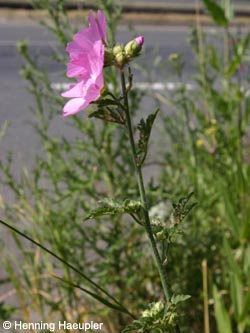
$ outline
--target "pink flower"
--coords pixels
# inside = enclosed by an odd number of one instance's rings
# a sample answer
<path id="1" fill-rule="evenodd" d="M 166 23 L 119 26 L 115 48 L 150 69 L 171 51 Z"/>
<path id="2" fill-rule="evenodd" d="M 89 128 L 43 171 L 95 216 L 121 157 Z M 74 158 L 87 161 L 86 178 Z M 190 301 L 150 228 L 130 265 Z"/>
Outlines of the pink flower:
<path id="1" fill-rule="evenodd" d="M 96 101 L 100 97 L 101 91 L 104 85 L 103 73 L 104 59 L 104 44 L 106 41 L 106 21 L 104 16 L 100 10 L 97 12 L 97 18 L 96 20 L 92 11 L 91 11 L 88 19 L 89 23 L 89 27 L 82 30 L 73 36 L 75 41 L 68 43 L 66 50 L 69 53 L 70 61 L 67 67 L 67 77 L 77 77 L 77 83 L 70 86 L 69 90 L 63 93 L 62 96 L 67 98 L 71 98 L 64 107 L 63 112 L 63 116 L 73 115 L 85 108 L 92 102 Z"/>

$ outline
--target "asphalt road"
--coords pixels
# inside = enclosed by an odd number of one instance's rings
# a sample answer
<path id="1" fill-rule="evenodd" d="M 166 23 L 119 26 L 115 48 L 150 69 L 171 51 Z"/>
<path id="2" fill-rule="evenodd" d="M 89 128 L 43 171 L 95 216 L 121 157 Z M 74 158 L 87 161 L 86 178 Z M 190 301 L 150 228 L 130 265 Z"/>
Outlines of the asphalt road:
<path id="1" fill-rule="evenodd" d="M 199 2 L 199 0 L 158 0 L 154 1 L 150 0 L 135 0 L 119 0 L 121 4 L 136 3 L 136 2 L 140 3 L 144 3 L 149 4 L 147 3 L 153 4 L 154 2 L 164 4 L 176 4 L 180 5 L 184 4 L 189 5 L 196 5 L 197 2 Z M 249 0 L 235 0 L 233 1 L 234 5 L 250 6 L 250 4 Z"/>
<path id="2" fill-rule="evenodd" d="M 133 4 L 137 4 L 137 3 L 141 4 L 145 3 L 146 6 L 148 4 L 153 5 L 154 3 L 158 4 L 162 4 L 187 5 L 196 5 L 198 1 L 199 2 L 201 3 L 203 1 L 199 0 L 154 0 L 156 1 L 148 0 L 117 0 L 117 3 L 121 3 L 122 5 L 126 5 L 131 3 Z M 234 0 L 233 2 L 235 5 L 246 6 L 250 6 L 249 0 Z M 15 0 L 4 0 L 4 3 L 10 3 L 8 4 L 15 3 L 27 3 L 30 1 L 26 0 L 19 0 L 21 1 Z"/>

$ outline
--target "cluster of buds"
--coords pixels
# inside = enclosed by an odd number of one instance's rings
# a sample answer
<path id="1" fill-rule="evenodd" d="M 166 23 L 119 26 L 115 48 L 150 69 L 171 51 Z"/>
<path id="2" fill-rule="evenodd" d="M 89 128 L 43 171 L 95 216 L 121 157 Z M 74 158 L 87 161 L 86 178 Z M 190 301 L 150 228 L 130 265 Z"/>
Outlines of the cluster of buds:
<path id="1" fill-rule="evenodd" d="M 105 58 L 104 62 L 105 66 L 109 66 L 114 64 L 120 68 L 122 68 L 125 64 L 129 63 L 132 59 L 138 56 L 142 48 L 142 46 L 144 42 L 144 36 L 140 36 L 128 42 L 124 47 L 120 44 L 114 46 L 113 49 L 107 48 L 105 48 Z"/>

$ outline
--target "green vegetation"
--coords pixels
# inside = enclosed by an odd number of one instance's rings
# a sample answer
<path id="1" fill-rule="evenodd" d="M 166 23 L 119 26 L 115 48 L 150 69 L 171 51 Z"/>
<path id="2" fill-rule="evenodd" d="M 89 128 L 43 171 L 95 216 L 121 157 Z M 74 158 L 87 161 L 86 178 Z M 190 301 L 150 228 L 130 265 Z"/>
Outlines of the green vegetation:
<path id="1" fill-rule="evenodd" d="M 194 89 L 190 90 L 183 74 L 185 66 L 190 66 L 180 54 L 169 55 L 168 66 L 172 66 L 172 74 L 182 83 L 175 91 L 152 95 L 160 109 L 137 125 L 140 132 L 138 155 L 142 165 L 145 159 L 151 128 L 154 122 L 158 128 L 159 151 L 153 153 L 160 169 L 158 177 L 149 181 L 146 187 L 152 230 L 160 246 L 162 260 L 172 295 L 168 304 L 164 306 L 162 287 L 145 233 L 141 227 L 139 193 L 133 173 L 134 165 L 130 155 L 129 138 L 119 125 L 86 118 L 82 113 L 62 121 L 70 127 L 70 135 L 54 135 L 51 129 L 53 121 L 60 114 L 64 100 L 53 90 L 47 73 L 39 67 L 39 57 L 32 59 L 27 44 L 20 42 L 17 49 L 27 63 L 20 71 L 29 84 L 30 93 L 34 96 L 33 125 L 41 142 L 41 152 L 35 157 L 32 173 L 24 167 L 20 177 L 13 176 L 11 154 L 0 161 L 1 183 L 10 188 L 15 198 L 14 204 L 2 201 L 6 221 L 32 241 L 25 240 L 13 230 L 9 230 L 17 255 L 10 251 L 7 242 L 1 237 L 1 262 L 7 277 L 1 284 L 11 283 L 10 292 L 0 296 L 0 319 L 7 320 L 14 318 L 31 323 L 34 316 L 45 322 L 54 322 L 59 319 L 71 322 L 84 322 L 92 320 L 104 323 L 105 332 L 113 333 L 122 332 L 176 332 L 175 320 L 178 318 L 181 333 L 250 333 L 250 167 L 249 140 L 250 98 L 248 88 L 248 76 L 250 35 L 244 32 L 235 34 L 229 28 L 234 15 L 231 1 L 223 0 L 221 6 L 209 0 L 203 1 L 218 28 L 217 39 L 212 41 L 199 24 L 190 31 L 190 44 L 194 57 L 195 71 L 193 77 Z M 55 35 L 63 48 L 72 37 L 74 31 L 69 23 L 62 1 L 58 0 L 51 6 L 49 0 L 42 0 L 34 4 L 48 10 L 50 20 L 47 26 Z M 109 40 L 113 45 L 121 10 L 110 0 L 101 6 L 109 24 Z M 145 93 L 133 87 L 128 96 L 131 112 L 141 119 L 143 97 Z M 112 83 L 114 94 L 119 94 L 120 87 L 115 69 L 111 67 L 107 72 L 107 80 Z M 68 56 L 58 47 L 52 55 L 56 62 L 66 64 Z M 16 307 L 9 306 L 9 295 L 16 298 Z M 0 132 L 2 140 L 7 129 L 6 123 Z M 218 40 L 223 47 L 217 48 Z M 161 66 L 168 65 L 161 61 Z"/>

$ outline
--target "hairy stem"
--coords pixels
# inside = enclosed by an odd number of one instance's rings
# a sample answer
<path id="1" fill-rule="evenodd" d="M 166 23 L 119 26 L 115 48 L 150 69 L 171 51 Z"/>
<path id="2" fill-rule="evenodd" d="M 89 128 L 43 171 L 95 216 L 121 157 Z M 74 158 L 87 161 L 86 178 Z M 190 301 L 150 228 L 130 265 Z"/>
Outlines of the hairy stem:
<path id="1" fill-rule="evenodd" d="M 162 265 L 161 259 L 158 250 L 157 246 L 152 230 L 148 211 L 145 191 L 144 184 L 141 167 L 137 162 L 136 151 L 131 119 L 130 114 L 128 99 L 128 93 L 127 93 L 125 77 L 123 69 L 120 69 L 120 74 L 122 90 L 124 101 L 126 119 L 126 123 L 131 147 L 135 169 L 137 177 L 137 180 L 140 196 L 143 212 L 146 232 L 150 241 L 155 260 L 160 277 L 166 301 L 170 301 L 170 295 L 165 271 Z"/>

